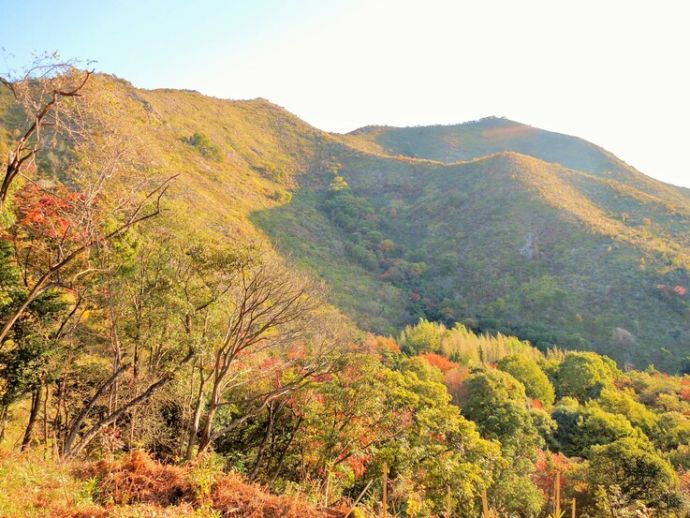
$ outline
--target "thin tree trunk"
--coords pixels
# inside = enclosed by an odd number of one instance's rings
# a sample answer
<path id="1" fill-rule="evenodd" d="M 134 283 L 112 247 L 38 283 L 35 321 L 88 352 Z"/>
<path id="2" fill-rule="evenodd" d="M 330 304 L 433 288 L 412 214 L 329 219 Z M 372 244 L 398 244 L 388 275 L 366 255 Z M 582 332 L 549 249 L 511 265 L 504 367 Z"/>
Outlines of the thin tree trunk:
<path id="1" fill-rule="evenodd" d="M 32 404 L 29 419 L 22 442 L 21 450 L 25 451 L 31 443 L 33 430 L 40 409 L 42 396 L 42 387 L 40 386 L 35 389 L 32 395 Z"/>
<path id="2" fill-rule="evenodd" d="M 121 365 L 121 348 L 120 341 L 117 329 L 117 319 L 113 301 L 111 285 L 109 283 L 106 292 L 106 296 L 108 300 L 108 305 L 110 321 L 110 331 L 111 347 L 113 354 L 113 359 L 112 372 L 114 373 L 118 371 Z M 118 407 L 118 394 L 119 384 L 117 379 L 112 385 L 109 400 L 109 412 Z M 117 423 L 113 422 L 113 428 L 115 428 Z"/>
<path id="3" fill-rule="evenodd" d="M 63 458 L 73 458 L 80 454 L 83 449 L 95 438 L 102 429 L 112 424 L 122 415 L 134 407 L 146 401 L 156 392 L 173 379 L 172 375 L 167 375 L 157 381 L 148 387 L 146 391 L 130 401 L 114 412 L 102 419 L 90 428 L 82 437 L 79 443 L 74 448 L 71 444 L 63 450 Z"/>
<path id="4" fill-rule="evenodd" d="M 49 446 L 48 445 L 48 404 L 50 393 L 50 385 L 46 384 L 45 389 L 45 394 L 43 404 L 43 426 L 44 448 L 44 460 L 47 460 L 48 450 Z"/>
<path id="5" fill-rule="evenodd" d="M 267 427 L 266 432 L 263 437 L 257 453 L 256 459 L 252 470 L 249 476 L 249 481 L 254 481 L 258 473 L 261 462 L 265 451 L 266 445 L 273 432 L 273 428 L 275 417 L 274 409 L 274 405 L 272 403 L 268 408 L 269 418 Z"/>
<path id="6" fill-rule="evenodd" d="M 200 423 L 203 405 L 203 390 L 205 382 L 203 374 L 203 368 L 200 364 L 200 377 L 199 388 L 196 400 L 195 408 L 193 417 L 190 423 L 189 433 L 185 457 L 186 460 L 191 460 L 193 456 L 193 452 L 199 430 Z"/>
<path id="7" fill-rule="evenodd" d="M 210 445 L 212 438 L 213 422 L 215 418 L 215 415 L 219 406 L 220 396 L 220 381 L 216 375 L 214 382 L 208 409 L 206 416 L 206 420 L 199 445 L 199 452 L 203 451 Z"/>
<path id="8" fill-rule="evenodd" d="M 55 395 L 57 399 L 56 404 L 56 410 L 52 425 L 53 429 L 53 436 L 57 443 L 53 447 L 58 448 L 58 444 L 61 440 L 63 431 L 62 428 L 63 424 L 62 413 L 64 385 L 64 378 L 59 378 L 56 383 L 56 393 Z M 57 440 L 59 437 L 60 441 Z"/>

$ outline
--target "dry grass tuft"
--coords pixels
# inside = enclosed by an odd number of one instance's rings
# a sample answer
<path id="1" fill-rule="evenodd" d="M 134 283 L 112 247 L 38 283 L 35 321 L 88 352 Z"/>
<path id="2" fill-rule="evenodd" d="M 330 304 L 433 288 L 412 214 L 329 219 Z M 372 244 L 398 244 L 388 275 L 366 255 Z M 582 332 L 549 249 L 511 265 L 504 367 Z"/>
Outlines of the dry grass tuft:
<path id="1" fill-rule="evenodd" d="M 309 518 L 344 517 L 347 511 L 340 509 L 316 509 L 302 498 L 295 496 L 279 496 L 268 493 L 258 486 L 249 484 L 239 475 L 231 473 L 219 480 L 215 487 L 212 495 L 214 508 L 222 513 L 223 518 L 237 517 L 256 518 Z"/>
<path id="2" fill-rule="evenodd" d="M 111 461 L 101 460 L 81 470 L 81 476 L 98 478 L 98 486 L 95 497 L 100 504 L 126 505 L 134 503 L 154 504 L 161 506 L 177 505 L 181 503 L 195 503 L 196 499 L 194 488 L 188 477 L 189 471 L 182 467 L 162 464 L 154 460 L 146 453 L 139 450 L 135 450 L 121 459 Z"/>

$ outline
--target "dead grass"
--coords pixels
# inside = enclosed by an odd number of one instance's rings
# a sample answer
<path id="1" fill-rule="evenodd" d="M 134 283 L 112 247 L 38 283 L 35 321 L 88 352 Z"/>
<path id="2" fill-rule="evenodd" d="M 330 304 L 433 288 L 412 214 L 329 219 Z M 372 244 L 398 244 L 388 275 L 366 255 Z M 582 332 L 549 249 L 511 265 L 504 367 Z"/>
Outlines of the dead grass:
<path id="1" fill-rule="evenodd" d="M 218 481 L 213 492 L 213 507 L 221 512 L 223 517 L 270 518 L 308 518 L 343 517 L 348 512 L 344 508 L 336 509 L 316 509 L 300 497 L 292 496 L 279 496 L 268 493 L 258 486 L 247 484 L 240 476 L 231 473 Z"/>
<path id="2" fill-rule="evenodd" d="M 32 517 L 82 518 L 213 517 L 274 518 L 343 518 L 347 513 L 347 507 L 320 509 L 313 506 L 302 496 L 272 494 L 259 485 L 249 483 L 237 473 L 224 474 L 205 464 L 178 466 L 159 463 L 142 451 L 134 451 L 119 459 L 98 461 L 86 464 L 69 464 L 59 465 L 30 454 L 17 454 L 0 449 L 0 518 Z M 199 480 L 211 481 L 208 487 L 201 487 Z M 206 470 L 203 477 L 199 475 L 200 470 Z"/>
<path id="3" fill-rule="evenodd" d="M 160 464 L 143 451 L 135 450 L 121 459 L 112 461 L 102 460 L 82 468 L 76 471 L 80 478 L 89 478 L 94 477 L 98 480 L 95 495 L 96 502 L 101 504 L 127 505 L 133 503 L 153 504 L 160 506 L 172 506 L 184 503 L 195 503 L 196 499 L 194 488 L 189 479 L 189 470 L 179 466 Z"/>

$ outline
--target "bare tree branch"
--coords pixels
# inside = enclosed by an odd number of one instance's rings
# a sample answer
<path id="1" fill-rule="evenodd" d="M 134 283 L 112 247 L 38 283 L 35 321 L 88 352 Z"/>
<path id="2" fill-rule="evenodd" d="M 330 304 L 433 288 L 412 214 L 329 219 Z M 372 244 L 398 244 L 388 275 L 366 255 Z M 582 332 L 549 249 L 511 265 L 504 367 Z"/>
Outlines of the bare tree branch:
<path id="1" fill-rule="evenodd" d="M 0 350 L 1 350 L 11 329 L 32 302 L 38 298 L 49 286 L 52 278 L 73 261 L 98 244 L 115 239 L 123 234 L 128 230 L 138 224 L 159 215 L 161 211 L 161 199 L 166 192 L 171 181 L 179 175 L 173 175 L 167 179 L 156 188 L 145 196 L 126 221 L 117 228 L 101 238 L 96 237 L 79 246 L 60 260 L 49 267 L 37 280 L 23 301 L 8 318 L 0 330 Z M 155 208 L 147 214 L 139 215 L 148 202 L 155 197 Z"/>

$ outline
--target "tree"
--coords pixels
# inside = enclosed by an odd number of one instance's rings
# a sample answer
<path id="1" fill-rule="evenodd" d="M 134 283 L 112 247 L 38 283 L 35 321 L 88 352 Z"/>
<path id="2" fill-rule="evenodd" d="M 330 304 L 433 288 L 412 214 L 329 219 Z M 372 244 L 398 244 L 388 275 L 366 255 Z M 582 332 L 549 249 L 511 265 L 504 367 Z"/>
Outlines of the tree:
<path id="1" fill-rule="evenodd" d="M 599 397 L 598 402 L 601 408 L 609 412 L 624 415 L 634 426 L 639 428 L 651 437 L 655 432 L 656 426 L 659 420 L 659 416 L 637 400 L 633 390 L 619 390 L 614 387 L 608 387 L 603 389 Z"/>
<path id="2" fill-rule="evenodd" d="M 491 482 L 494 469 L 498 470 L 505 465 L 496 443 L 481 439 L 474 424 L 461 416 L 457 407 L 451 403 L 440 372 L 421 359 L 390 357 L 391 365 L 385 365 L 375 356 L 365 353 L 353 353 L 344 358 L 344 367 L 313 386 L 300 410 L 303 416 L 301 432 L 293 444 L 293 449 L 288 462 L 293 466 L 292 473 L 300 473 L 307 479 L 330 480 L 330 493 L 334 499 L 344 493 L 355 497 L 370 481 L 380 494 L 381 471 L 384 462 L 389 466 L 391 483 L 405 491 L 391 493 L 391 507 L 396 510 L 417 508 L 439 513 L 445 510 L 449 500 L 459 514 L 475 515 L 479 492 Z"/>
<path id="3" fill-rule="evenodd" d="M 149 225 L 120 251 L 121 259 L 112 253 L 106 260 L 112 266 L 102 275 L 104 290 L 98 294 L 98 306 L 105 310 L 103 328 L 107 330 L 112 356 L 112 375 L 125 364 L 129 369 L 109 387 L 108 411 L 112 411 L 121 399 L 125 402 L 152 384 L 166 378 L 157 386 L 156 393 L 167 387 L 168 402 L 175 401 L 174 406 L 186 411 L 187 407 L 176 401 L 177 384 L 170 388 L 176 374 L 192 362 L 192 375 L 188 385 L 193 389 L 195 362 L 203 361 L 203 345 L 219 322 L 214 312 L 232 285 L 236 268 L 249 260 L 245 250 L 223 247 L 201 233 L 188 234 L 183 230 L 171 231 L 169 221 Z M 176 454 L 180 445 L 179 434 L 167 439 L 165 433 L 153 434 L 154 430 L 169 427 L 171 423 L 162 424 L 165 412 L 172 412 L 171 407 L 140 401 L 127 412 L 129 444 L 137 442 L 159 450 L 164 449 L 171 454 Z M 148 404 L 135 419 L 136 407 Z M 182 427 L 186 414 L 173 423 Z"/>
<path id="4" fill-rule="evenodd" d="M 669 463 L 654 452 L 647 443 L 635 438 L 627 437 L 606 445 L 593 447 L 590 463 L 589 482 L 595 487 L 600 487 L 607 491 L 618 489 L 632 502 L 636 501 L 644 505 L 663 512 L 668 512 L 682 508 L 682 503 L 677 476 Z"/>
<path id="5" fill-rule="evenodd" d="M 311 318 L 316 307 L 316 299 L 309 295 L 307 284 L 283 268 L 259 260 L 254 263 L 237 269 L 232 288 L 223 299 L 225 317 L 221 335 L 208 343 L 209 365 L 199 365 L 200 380 L 195 412 L 203 426 L 199 431 L 194 425 L 190 432 L 187 453 L 188 457 L 198 437 L 199 451 L 203 451 L 216 441 L 262 411 L 274 400 L 299 388 L 313 377 L 330 369 L 330 361 L 326 352 L 334 346 L 333 336 L 315 333 L 310 336 L 306 331 L 312 323 Z M 243 403 L 242 399 L 233 399 L 233 391 L 251 382 L 257 387 L 257 380 L 278 375 L 278 380 L 263 391 L 251 395 L 251 407 L 237 416 L 225 414 L 219 427 L 215 425 L 221 409 L 231 409 Z M 306 340 L 304 346 L 310 348 L 309 354 L 299 357 L 280 356 L 289 345 L 300 339 Z M 288 379 L 280 375 L 294 366 L 300 367 Z M 263 369 L 256 362 L 266 361 Z"/>
<path id="6" fill-rule="evenodd" d="M 478 424 L 479 429 L 483 436 L 501 441 L 504 446 L 510 445 L 525 447 L 524 435 L 535 437 L 536 431 L 532 424 L 526 404 L 527 400 L 524 385 L 507 373 L 492 369 L 486 369 L 475 372 L 465 383 L 460 403 L 464 415 Z"/>
<path id="7" fill-rule="evenodd" d="M 568 352 L 555 373 L 554 383 L 558 397 L 573 397 L 582 402 L 599 396 L 604 388 L 611 385 L 618 372 L 614 362 L 607 358 L 592 352 Z"/>
<path id="8" fill-rule="evenodd" d="M 82 72 L 74 68 L 74 63 L 61 61 L 56 54 L 39 56 L 33 64 L 20 74 L 0 76 L 0 84 L 8 88 L 19 106 L 23 109 L 26 115 L 26 127 L 22 130 L 21 135 L 11 147 L 4 176 L 0 188 L 0 212 L 4 207 L 12 184 L 22 172 L 34 165 L 38 155 L 45 147 L 45 142 L 51 142 L 51 138 L 63 131 L 70 132 L 74 130 L 70 123 L 69 116 L 64 118 L 63 108 L 64 101 L 78 97 L 92 74 L 88 71 Z"/>
<path id="9" fill-rule="evenodd" d="M 32 302 L 50 288 L 64 286 L 61 276 L 71 267 L 77 267 L 69 273 L 72 279 L 80 278 L 91 270 L 89 264 L 78 261 L 95 248 L 120 237 L 131 228 L 144 221 L 157 216 L 160 212 L 160 201 L 167 188 L 167 180 L 147 194 L 113 230 L 107 231 L 104 224 L 100 229 L 94 215 L 100 212 L 94 205 L 95 198 L 91 198 L 87 205 L 81 203 L 70 204 L 64 209 L 60 208 L 60 223 L 50 225 L 48 233 L 37 236 L 25 227 L 35 223 L 30 219 L 22 219 L 11 230 L 17 256 L 21 258 L 28 282 L 28 291 L 22 302 L 4 321 L 0 330 L 0 350 L 8 338 L 13 327 Z M 39 197 L 36 203 L 44 204 L 51 199 L 56 199 L 54 194 Z M 79 235 L 79 230 L 72 230 L 79 224 L 78 228 L 88 229 L 87 233 Z M 62 234 L 55 234 L 59 228 L 63 229 Z M 33 188 L 26 188 L 33 193 L 37 191 Z"/>
<path id="10" fill-rule="evenodd" d="M 461 391 L 460 400 L 463 415 L 475 422 L 483 437 L 500 441 L 503 453 L 511 462 L 511 468 L 499 471 L 492 492 L 493 497 L 500 508 L 506 513 L 515 512 L 521 508 L 521 512 L 536 514 L 541 507 L 543 498 L 529 477 L 533 470 L 538 450 L 544 443 L 535 423 L 535 418 L 527 407 L 527 401 L 524 385 L 507 373 L 493 369 L 482 369 L 475 372 L 465 383 Z M 518 493 L 521 498 L 515 498 Z"/>
<path id="11" fill-rule="evenodd" d="M 562 452 L 569 456 L 589 457 L 592 446 L 607 444 L 626 437 L 636 437 L 641 440 L 648 441 L 642 432 L 636 430 L 624 416 L 603 411 L 596 403 L 590 402 L 578 409 L 576 416 L 576 423 L 574 427 L 565 425 L 561 430 L 560 421 L 570 424 L 570 419 L 562 419 L 569 414 L 561 412 L 554 415 L 559 427 L 556 437 Z"/>
<path id="12" fill-rule="evenodd" d="M 690 444 L 690 419 L 685 415 L 679 412 L 667 412 L 662 414 L 651 437 L 659 448 L 665 451 L 675 449 L 682 445 Z"/>
<path id="13" fill-rule="evenodd" d="M 447 332 L 446 327 L 442 324 L 421 319 L 415 326 L 406 326 L 401 334 L 399 341 L 404 351 L 413 354 L 420 354 L 428 352 L 439 352 L 441 349 L 442 338 Z"/>
<path id="14" fill-rule="evenodd" d="M 554 389 L 547 376 L 541 369 L 538 364 L 528 357 L 520 354 L 515 354 L 505 357 L 499 361 L 498 368 L 510 374 L 525 386 L 526 394 L 530 397 L 539 401 L 548 407 L 553 405 L 555 398 L 555 394 Z"/>

